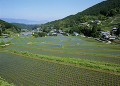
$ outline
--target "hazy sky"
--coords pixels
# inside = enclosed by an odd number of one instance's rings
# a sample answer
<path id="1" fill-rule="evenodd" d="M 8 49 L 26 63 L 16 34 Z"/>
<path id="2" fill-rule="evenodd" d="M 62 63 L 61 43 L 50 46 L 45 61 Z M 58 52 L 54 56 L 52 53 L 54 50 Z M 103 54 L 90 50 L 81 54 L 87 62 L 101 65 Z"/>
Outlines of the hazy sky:
<path id="1" fill-rule="evenodd" d="M 100 2 L 105 1 L 103 0 L 0 0 L 0 18 L 15 18 L 20 19 L 37 20 L 51 20 L 49 21 L 53 20 L 60 19 L 70 15 L 75 14 L 84 10 L 89 7 L 94 5 Z"/>

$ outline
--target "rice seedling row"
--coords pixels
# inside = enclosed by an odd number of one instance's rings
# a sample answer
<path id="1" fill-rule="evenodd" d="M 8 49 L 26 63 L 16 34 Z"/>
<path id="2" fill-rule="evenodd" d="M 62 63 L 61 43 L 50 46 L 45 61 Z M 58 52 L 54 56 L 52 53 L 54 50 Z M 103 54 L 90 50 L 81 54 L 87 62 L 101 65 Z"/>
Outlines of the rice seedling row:
<path id="1" fill-rule="evenodd" d="M 66 64 L 62 64 L 46 61 L 38 59 L 34 59 L 22 56 L 12 54 L 8 53 L 4 53 L 0 52 L 0 76 L 1 76 L 11 83 L 11 82 L 18 86 L 22 85 L 23 86 L 79 86 L 77 85 L 84 86 L 120 86 L 120 74 L 118 74 L 100 71 L 96 71 L 89 68 L 89 69 L 81 67 L 73 66 Z M 42 54 L 42 55 L 62 57 L 61 59 L 65 57 L 68 58 L 86 59 L 88 60 L 102 62 L 113 63 L 117 64 L 115 65 L 111 66 L 110 64 L 111 68 L 118 67 L 119 69 L 119 65 L 115 66 L 120 63 L 120 61 L 119 54 L 120 56 L 119 49 L 118 49 L 111 46 L 103 45 L 100 43 L 86 41 L 82 39 L 78 38 L 70 37 L 49 37 L 37 38 L 27 37 L 24 37 L 20 38 L 12 39 L 12 42 L 15 44 L 6 48 L 7 49 L 11 49 L 21 51 L 26 51 L 30 52 L 34 54 Z M 94 54 L 100 54 L 102 53 L 107 54 L 102 56 L 96 55 L 91 55 Z M 109 63 L 108 65 L 106 64 L 109 68 Z"/>
<path id="2" fill-rule="evenodd" d="M 78 43 L 84 40 L 81 40 L 77 38 L 76 39 L 71 37 L 62 37 L 64 38 L 60 37 L 46 37 L 42 38 L 35 38 L 33 39 L 32 37 L 32 41 L 33 41 L 35 42 L 31 42 L 33 45 L 29 47 L 34 48 L 34 44 L 34 43 L 38 42 L 37 43 L 36 45 L 45 46 L 47 47 L 48 46 L 50 50 L 53 46 L 54 49 L 52 50 L 58 50 L 54 48 L 59 48 L 59 51 L 64 51 L 64 49 L 71 49 L 66 51 L 71 52 L 70 50 L 72 50 L 72 52 L 76 52 L 87 53 L 91 53 L 95 54 L 93 53 L 100 54 L 98 53 L 102 54 L 101 53 L 113 55 L 120 55 L 120 52 L 119 54 L 120 51 L 116 51 L 113 50 L 109 48 L 100 47 L 94 43 L 90 43 L 94 45 L 91 46 L 89 42 L 85 41 L 86 42 Z M 69 42 L 71 41 L 67 41 L 70 39 L 74 40 L 72 41 L 71 42 L 74 43 L 76 44 L 65 44 L 67 43 L 61 42 L 59 44 L 59 41 L 57 41 L 59 39 L 65 39 L 65 42 L 71 43 Z M 19 38 L 20 41 L 18 42 L 22 42 L 27 44 L 24 46 L 27 46 L 30 41 L 30 40 L 28 41 L 29 38 L 26 39 L 25 37 L 24 41 L 20 39 Z M 51 42 L 49 43 L 42 43 L 39 41 L 43 40 L 43 39 L 45 40 L 41 42 L 46 42 L 45 39 L 48 40 L 49 39 L 50 40 L 51 39 Z M 80 51 L 77 49 L 85 50 L 86 48 L 86 51 Z M 55 39 L 52 39 L 53 38 L 58 39 L 55 41 L 57 42 L 52 41 Z M 87 43 L 87 45 L 82 45 L 86 43 Z M 19 43 L 16 44 L 19 45 Z M 23 46 L 25 45 L 20 45 Z M 92 51 L 93 50 L 95 51 Z M 102 51 L 103 50 L 105 51 Z M 110 50 L 112 51 L 109 51 Z"/>
<path id="3" fill-rule="evenodd" d="M 51 46 L 52 47 L 47 47 L 47 45 L 46 44 L 39 46 L 40 45 L 28 44 L 17 44 L 13 46 L 16 46 L 20 47 L 18 46 L 25 47 L 29 47 L 35 49 L 33 48 L 38 49 L 42 49 L 56 51 L 66 52 L 79 53 L 84 53 L 97 54 L 102 54 L 115 55 L 120 55 L 120 51 L 116 50 L 117 51 L 111 50 L 107 50 L 109 51 L 104 50 L 100 50 L 86 49 L 66 49 L 65 46 L 61 46 L 55 45 L 53 45 L 59 48 L 55 48 Z"/>
<path id="4" fill-rule="evenodd" d="M 58 51 L 60 52 L 58 52 L 50 50 L 38 49 L 34 49 L 22 47 L 13 46 L 11 47 L 7 47 L 7 49 L 12 49 L 20 51 L 27 51 L 31 53 L 39 54 L 51 56 L 57 56 L 61 57 L 65 58 L 63 57 L 71 58 L 86 59 L 95 61 L 106 62 L 111 63 L 120 64 L 120 58 L 111 57 L 107 56 L 109 57 L 99 56 L 90 55 L 92 56 L 85 54 L 85 55 L 78 53 L 79 54 L 68 52 L 69 53 L 63 52 Z"/>
<path id="5" fill-rule="evenodd" d="M 105 85 L 110 86 L 119 86 L 120 84 L 119 79 L 120 81 L 120 76 L 118 75 L 111 74 L 103 72 L 99 72 L 85 69 L 76 67 L 74 67 L 67 65 L 62 65 L 54 63 L 37 60 L 23 57 L 21 56 L 10 54 L 3 53 L 1 54 L 0 52 L 0 56 L 4 56 L 2 57 L 0 57 L 1 61 L 0 64 L 0 76 L 3 75 L 3 79 L 4 78 L 11 82 L 15 83 L 15 85 L 32 86 L 42 85 L 47 86 L 51 86 L 55 85 L 60 86 L 75 86 L 79 85 L 84 86 L 88 85 L 90 86 L 97 85 L 101 86 Z M 11 64 L 9 67 L 6 63 Z M 1 62 L 4 62 L 4 64 L 2 63 Z M 8 56 L 9 54 L 9 58 Z M 4 57 L 6 58 L 3 58 Z M 7 68 L 8 67 L 8 70 Z"/>

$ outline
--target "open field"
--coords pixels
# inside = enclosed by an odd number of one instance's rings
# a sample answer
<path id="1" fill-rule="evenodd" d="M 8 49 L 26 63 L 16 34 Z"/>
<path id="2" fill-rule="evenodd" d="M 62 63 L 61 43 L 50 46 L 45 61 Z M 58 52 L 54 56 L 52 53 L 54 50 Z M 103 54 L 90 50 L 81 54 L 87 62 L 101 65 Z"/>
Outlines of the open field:
<path id="1" fill-rule="evenodd" d="M 58 37 L 51 36 L 53 37 L 34 38 L 25 36 L 8 40 L 13 42 L 8 47 L 2 48 L 0 50 L 0 76 L 5 79 L 10 83 L 14 83 L 17 86 L 79 86 L 77 85 L 84 86 L 120 86 L 120 45 L 114 45 L 106 44 L 98 42 L 93 39 L 77 37 L 73 37 L 57 36 Z"/>

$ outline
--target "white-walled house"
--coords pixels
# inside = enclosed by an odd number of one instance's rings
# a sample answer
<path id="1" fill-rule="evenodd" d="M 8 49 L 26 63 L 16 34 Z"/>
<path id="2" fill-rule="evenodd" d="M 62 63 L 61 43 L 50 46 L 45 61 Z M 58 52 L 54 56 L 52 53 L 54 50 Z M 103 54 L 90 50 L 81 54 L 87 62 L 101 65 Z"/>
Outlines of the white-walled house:
<path id="1" fill-rule="evenodd" d="M 117 31 L 118 28 L 114 27 L 112 31 L 113 32 L 111 33 L 115 35 Z"/>
<path id="2" fill-rule="evenodd" d="M 73 32 L 74 37 L 75 36 L 79 36 L 80 35 L 76 32 Z"/>
<path id="3" fill-rule="evenodd" d="M 101 24 L 101 21 L 99 20 L 95 20 L 93 21 L 92 19 L 91 23 L 94 24 Z"/>
<path id="4" fill-rule="evenodd" d="M 80 23 L 80 25 L 87 26 L 88 26 L 90 25 L 86 22 L 84 23 Z"/>
<path id="5" fill-rule="evenodd" d="M 53 29 L 49 32 L 53 33 L 57 31 L 56 29 Z"/>
<path id="6" fill-rule="evenodd" d="M 59 29 L 58 32 L 59 33 L 63 34 L 64 32 L 63 31 Z"/>
<path id="7" fill-rule="evenodd" d="M 110 33 L 111 32 L 102 32 L 101 30 L 101 34 L 100 32 L 101 36 L 104 36 L 104 38 L 109 38 L 111 36 Z"/>
<path id="8" fill-rule="evenodd" d="M 111 36 L 110 35 L 109 40 L 115 40 L 116 38 L 116 36 Z"/>
<path id="9" fill-rule="evenodd" d="M 53 32 L 55 33 L 52 33 L 53 36 L 57 36 L 57 33 Z"/>

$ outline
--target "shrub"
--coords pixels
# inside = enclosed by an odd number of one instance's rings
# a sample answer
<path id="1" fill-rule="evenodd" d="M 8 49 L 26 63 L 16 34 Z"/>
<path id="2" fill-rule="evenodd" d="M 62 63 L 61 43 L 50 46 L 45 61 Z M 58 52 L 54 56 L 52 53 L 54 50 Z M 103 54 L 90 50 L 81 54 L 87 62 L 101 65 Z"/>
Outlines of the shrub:
<path id="1" fill-rule="evenodd" d="M 4 45 L 6 43 L 4 41 L 0 41 L 0 45 Z"/>

